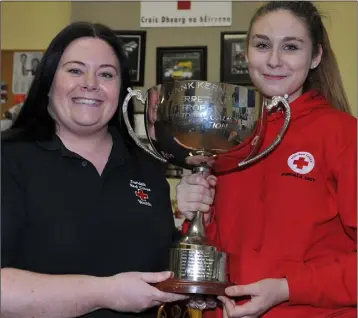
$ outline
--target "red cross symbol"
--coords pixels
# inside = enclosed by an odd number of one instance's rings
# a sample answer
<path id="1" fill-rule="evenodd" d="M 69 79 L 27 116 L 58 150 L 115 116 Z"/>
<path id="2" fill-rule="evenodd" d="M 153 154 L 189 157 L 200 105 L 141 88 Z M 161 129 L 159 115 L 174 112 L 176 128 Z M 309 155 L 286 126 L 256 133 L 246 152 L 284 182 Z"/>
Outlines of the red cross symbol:
<path id="1" fill-rule="evenodd" d="M 309 162 L 306 161 L 304 157 L 299 157 L 299 159 L 294 161 L 292 161 L 294 162 L 292 163 L 296 165 L 298 169 L 302 169 L 304 166 L 308 166 Z"/>
<path id="2" fill-rule="evenodd" d="M 146 200 L 148 197 L 149 196 L 145 193 L 144 193 L 142 189 L 140 189 L 135 192 L 136 196 L 140 198 L 142 200 Z"/>
<path id="3" fill-rule="evenodd" d="M 190 10 L 191 8 L 191 1 L 186 1 L 180 0 L 182 1 L 177 1 L 177 10 Z"/>

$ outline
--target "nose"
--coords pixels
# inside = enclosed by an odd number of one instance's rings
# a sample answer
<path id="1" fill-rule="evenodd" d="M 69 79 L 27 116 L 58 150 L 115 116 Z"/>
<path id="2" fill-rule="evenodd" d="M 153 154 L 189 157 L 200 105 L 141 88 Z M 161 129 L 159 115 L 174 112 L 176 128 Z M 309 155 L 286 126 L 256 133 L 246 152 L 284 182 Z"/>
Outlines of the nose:
<path id="1" fill-rule="evenodd" d="M 98 82 L 96 76 L 91 74 L 86 74 L 84 77 L 83 83 L 81 83 L 81 89 L 87 91 L 97 91 L 99 88 Z"/>
<path id="2" fill-rule="evenodd" d="M 276 68 L 280 66 L 281 66 L 282 62 L 280 52 L 277 50 L 271 50 L 270 53 L 268 60 L 268 66 L 272 68 Z"/>

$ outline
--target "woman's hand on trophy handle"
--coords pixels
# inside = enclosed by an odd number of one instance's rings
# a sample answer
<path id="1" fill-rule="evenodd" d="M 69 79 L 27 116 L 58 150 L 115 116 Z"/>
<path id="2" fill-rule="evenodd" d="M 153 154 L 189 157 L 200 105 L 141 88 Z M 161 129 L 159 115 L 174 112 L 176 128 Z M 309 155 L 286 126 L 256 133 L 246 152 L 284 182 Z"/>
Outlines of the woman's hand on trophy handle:
<path id="1" fill-rule="evenodd" d="M 207 222 L 210 218 L 210 208 L 214 200 L 215 192 L 216 180 L 216 176 L 210 175 L 205 179 L 200 172 L 198 173 L 183 177 L 179 184 L 176 187 L 176 195 L 179 213 L 186 217 L 187 219 L 192 220 L 198 210 L 199 211 L 204 212 L 204 221 Z"/>

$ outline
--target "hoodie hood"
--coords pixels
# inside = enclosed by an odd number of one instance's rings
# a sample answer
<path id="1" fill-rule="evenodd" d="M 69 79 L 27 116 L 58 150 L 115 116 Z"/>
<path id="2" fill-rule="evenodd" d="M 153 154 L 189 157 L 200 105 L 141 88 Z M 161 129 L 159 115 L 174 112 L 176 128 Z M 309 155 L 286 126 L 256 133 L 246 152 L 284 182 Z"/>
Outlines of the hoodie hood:
<path id="1" fill-rule="evenodd" d="M 291 111 L 291 120 L 293 120 L 306 115 L 319 108 L 326 108 L 331 106 L 327 101 L 317 90 L 311 90 L 304 93 L 292 102 L 289 103 Z M 284 117 L 284 113 L 280 111 L 269 114 L 267 119 L 270 123 L 270 121 L 282 120 Z"/>
<path id="2" fill-rule="evenodd" d="M 258 125 L 256 132 L 252 135 L 261 134 L 263 136 L 257 144 L 252 143 L 253 139 L 252 138 L 234 148 L 230 152 L 218 157 L 213 166 L 213 170 L 218 174 L 225 173 L 229 173 L 238 170 L 238 163 L 251 157 L 256 153 L 258 149 L 262 149 L 262 145 L 269 140 L 273 142 L 279 132 L 285 117 L 284 111 L 278 110 L 280 111 L 275 111 L 269 114 L 266 112 L 266 117 L 263 122 L 263 125 Z M 292 122 L 301 117 L 305 116 L 318 109 L 330 108 L 332 107 L 322 95 L 317 90 L 310 90 L 301 95 L 291 103 L 289 103 L 291 112 L 291 122 Z"/>

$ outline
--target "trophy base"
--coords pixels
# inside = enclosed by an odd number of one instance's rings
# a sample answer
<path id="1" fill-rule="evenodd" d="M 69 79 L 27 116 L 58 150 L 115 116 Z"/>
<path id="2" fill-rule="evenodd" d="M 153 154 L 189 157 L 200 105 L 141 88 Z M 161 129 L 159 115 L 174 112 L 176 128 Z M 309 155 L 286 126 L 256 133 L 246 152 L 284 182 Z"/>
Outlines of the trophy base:
<path id="1" fill-rule="evenodd" d="M 187 294 L 213 295 L 218 296 L 225 295 L 225 288 L 234 285 L 228 282 L 203 282 L 187 281 L 175 279 L 170 279 L 153 285 L 160 290 L 164 292 Z"/>

